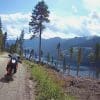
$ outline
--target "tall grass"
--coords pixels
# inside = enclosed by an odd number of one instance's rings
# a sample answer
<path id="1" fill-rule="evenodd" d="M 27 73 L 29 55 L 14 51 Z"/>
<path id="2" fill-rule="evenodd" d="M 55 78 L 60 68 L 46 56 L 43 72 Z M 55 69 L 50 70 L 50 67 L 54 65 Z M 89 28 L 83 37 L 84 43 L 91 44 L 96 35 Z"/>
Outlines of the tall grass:
<path id="1" fill-rule="evenodd" d="M 74 100 L 73 97 L 72 97 L 68 95 L 66 96 L 62 90 L 62 89 L 58 84 L 54 83 L 55 82 L 51 79 L 53 78 L 50 78 L 47 72 L 44 68 L 39 65 L 34 64 L 26 63 L 30 65 L 28 66 L 31 66 L 32 70 L 31 68 L 32 76 L 34 76 L 38 83 L 37 89 L 38 93 L 38 95 L 36 99 L 37 100 Z"/>

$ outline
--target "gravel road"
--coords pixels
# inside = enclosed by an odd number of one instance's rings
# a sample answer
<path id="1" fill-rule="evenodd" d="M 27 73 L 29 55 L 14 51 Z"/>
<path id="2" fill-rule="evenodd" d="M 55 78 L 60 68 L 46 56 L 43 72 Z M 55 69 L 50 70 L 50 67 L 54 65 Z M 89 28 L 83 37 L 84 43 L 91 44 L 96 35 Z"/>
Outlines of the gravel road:
<path id="1" fill-rule="evenodd" d="M 35 87 L 33 82 L 30 80 L 29 79 L 28 75 L 27 77 L 27 72 L 25 66 L 24 68 L 23 64 L 19 64 L 18 70 L 17 72 L 13 77 L 13 81 L 7 82 L 6 82 L 4 78 L 4 73 L 5 75 L 6 71 L 5 69 L 9 58 L 8 57 L 7 53 L 6 53 L 2 55 L 0 55 L 0 100 L 35 100 L 34 90 L 34 86 Z"/>

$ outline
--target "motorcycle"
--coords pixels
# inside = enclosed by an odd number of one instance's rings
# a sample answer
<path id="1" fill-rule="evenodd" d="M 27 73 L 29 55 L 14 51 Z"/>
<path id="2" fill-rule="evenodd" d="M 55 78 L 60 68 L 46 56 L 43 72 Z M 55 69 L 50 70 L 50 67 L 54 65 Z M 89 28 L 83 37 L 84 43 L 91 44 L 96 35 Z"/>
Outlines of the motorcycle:
<path id="1" fill-rule="evenodd" d="M 7 55 L 11 58 L 10 59 L 7 65 L 6 69 L 7 73 L 5 75 L 5 79 L 8 81 L 13 80 L 13 76 L 16 72 L 17 71 L 18 63 L 18 62 L 22 63 L 21 62 L 19 59 L 21 58 L 19 56 L 13 55 Z"/>

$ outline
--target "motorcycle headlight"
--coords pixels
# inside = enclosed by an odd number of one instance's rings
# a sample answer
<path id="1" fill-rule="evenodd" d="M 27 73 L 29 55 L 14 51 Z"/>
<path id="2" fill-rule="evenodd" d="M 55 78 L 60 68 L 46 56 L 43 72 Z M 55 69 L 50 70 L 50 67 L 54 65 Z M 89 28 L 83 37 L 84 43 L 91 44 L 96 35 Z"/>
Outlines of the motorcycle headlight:
<path id="1" fill-rule="evenodd" d="M 15 59 L 11 59 L 13 60 L 11 61 L 13 64 L 17 62 L 16 61 Z"/>

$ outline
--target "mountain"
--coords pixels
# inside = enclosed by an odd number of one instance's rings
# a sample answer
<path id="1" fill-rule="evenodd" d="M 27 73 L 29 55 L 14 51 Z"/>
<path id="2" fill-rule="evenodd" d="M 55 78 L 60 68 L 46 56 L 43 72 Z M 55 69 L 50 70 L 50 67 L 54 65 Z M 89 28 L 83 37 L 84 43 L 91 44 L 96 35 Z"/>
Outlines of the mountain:
<path id="1" fill-rule="evenodd" d="M 85 42 L 86 40 L 86 38 L 84 37 L 74 37 L 76 38 L 69 39 L 65 41 L 62 45 L 63 49 L 68 49 L 66 48 L 72 47 Z"/>
<path id="2" fill-rule="evenodd" d="M 56 38 L 44 39 L 42 39 L 42 47 L 41 47 L 44 54 L 46 57 L 46 55 L 48 52 L 53 55 L 56 55 L 56 48 L 58 43 L 60 42 L 62 45 L 65 40 L 66 42 L 66 39 L 62 39 L 58 37 L 54 37 Z M 24 44 L 24 48 L 28 49 L 32 49 L 33 48 L 37 54 L 38 52 L 39 39 L 37 38 L 35 38 L 31 40 L 25 40 Z"/>
<path id="3" fill-rule="evenodd" d="M 57 57 L 57 49 L 56 48 L 58 43 L 60 42 L 61 46 L 61 50 L 63 51 L 64 50 L 68 50 L 68 48 L 73 47 L 84 47 L 84 48 L 88 47 L 93 48 L 96 43 L 100 43 L 100 37 L 98 37 L 94 36 L 96 37 L 77 37 L 70 39 L 63 39 L 58 37 L 47 39 L 42 39 L 42 47 L 43 55 L 46 56 L 49 51 L 50 55 L 55 56 L 53 57 Z M 24 47 L 23 45 L 24 49 L 31 49 L 29 50 L 33 49 L 34 49 L 34 50 L 38 55 L 38 49 L 39 41 L 38 40 L 40 39 L 37 38 L 35 38 L 31 40 L 28 39 L 24 41 Z M 15 43 L 15 40 L 8 40 L 7 42 L 10 44 Z"/>
<path id="4" fill-rule="evenodd" d="M 93 37 L 76 37 L 65 41 L 62 45 L 63 49 L 65 49 L 71 47 L 76 47 L 74 46 L 79 47 L 93 47 L 96 43 L 100 43 L 100 37 L 95 36 Z"/>
<path id="5" fill-rule="evenodd" d="M 96 43 L 100 43 L 100 37 L 94 36 L 96 37 L 86 38 L 86 41 L 83 42 L 78 44 L 77 46 L 86 47 L 94 47 Z"/>

